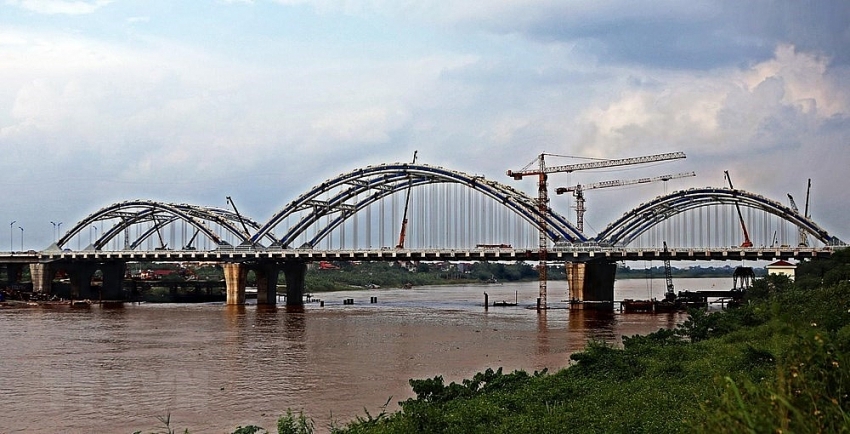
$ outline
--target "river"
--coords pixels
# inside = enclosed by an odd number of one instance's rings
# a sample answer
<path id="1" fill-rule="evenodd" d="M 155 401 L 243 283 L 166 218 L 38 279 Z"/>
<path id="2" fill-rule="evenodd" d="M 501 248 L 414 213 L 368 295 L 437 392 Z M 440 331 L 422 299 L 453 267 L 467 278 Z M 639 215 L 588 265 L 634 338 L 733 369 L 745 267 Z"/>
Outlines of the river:
<path id="1" fill-rule="evenodd" d="M 407 380 L 442 375 L 446 381 L 459 381 L 489 367 L 510 370 L 555 370 L 569 365 L 569 354 L 583 348 L 591 337 L 617 343 L 621 337 L 672 327 L 686 318 L 683 314 L 628 314 L 565 310 L 565 283 L 549 281 L 549 311 L 539 315 L 534 309 L 537 293 L 537 282 L 349 291 L 317 294 L 325 303 L 308 303 L 302 312 L 287 311 L 283 306 L 266 310 L 253 305 L 233 307 L 220 304 L 145 304 L 111 308 L 30 307 L 0 309 L 0 433 L 31 432 L 153 432 L 165 428 L 159 419 L 169 417 L 172 429 L 197 433 L 230 433 L 238 426 L 258 425 L 275 432 L 275 420 L 289 408 L 302 411 L 315 420 L 317 432 L 327 432 L 330 422 L 341 424 L 367 412 L 375 416 L 388 401 L 387 411 L 398 410 L 397 402 L 413 396 Z M 660 297 L 665 289 L 662 281 L 617 280 L 614 293 L 617 299 Z M 728 289 L 731 279 L 677 279 L 677 289 Z M 484 291 L 492 301 L 519 301 L 517 306 L 483 308 Z M 356 300 L 352 306 L 342 302 L 349 298 Z"/>

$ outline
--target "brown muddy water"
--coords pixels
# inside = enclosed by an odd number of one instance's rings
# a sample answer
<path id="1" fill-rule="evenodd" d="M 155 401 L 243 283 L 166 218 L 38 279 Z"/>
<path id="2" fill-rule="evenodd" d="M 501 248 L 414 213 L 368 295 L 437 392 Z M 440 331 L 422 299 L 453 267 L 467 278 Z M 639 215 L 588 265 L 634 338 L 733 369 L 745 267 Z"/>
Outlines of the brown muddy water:
<path id="1" fill-rule="evenodd" d="M 569 354 L 583 348 L 591 337 L 617 343 L 621 337 L 672 327 L 686 318 L 680 314 L 628 314 L 565 310 L 563 282 L 549 282 L 549 311 L 539 315 L 534 309 L 538 284 L 530 283 L 364 290 L 317 294 L 326 304 L 309 303 L 302 312 L 289 312 L 284 307 L 261 309 L 254 305 L 230 307 L 219 304 L 145 304 L 111 308 L 30 307 L 0 310 L 0 433 L 35 432 L 86 433 L 156 431 L 164 428 L 159 418 L 170 417 L 170 428 L 195 433 L 230 433 L 238 426 L 259 425 L 274 432 L 276 419 L 290 408 L 313 417 L 318 432 L 327 432 L 330 423 L 341 424 L 367 412 L 375 416 L 388 401 L 387 411 L 399 409 L 397 403 L 413 396 L 407 380 L 441 375 L 448 381 L 460 381 L 488 368 L 535 370 L 564 368 L 569 365 Z M 618 299 L 661 297 L 664 282 L 650 284 L 643 280 L 618 280 L 615 294 Z M 676 287 L 695 289 L 727 289 L 727 279 L 680 279 Z M 519 302 L 518 306 L 483 308 L 484 291 L 494 301 Z M 346 298 L 355 298 L 355 305 L 343 305 Z"/>

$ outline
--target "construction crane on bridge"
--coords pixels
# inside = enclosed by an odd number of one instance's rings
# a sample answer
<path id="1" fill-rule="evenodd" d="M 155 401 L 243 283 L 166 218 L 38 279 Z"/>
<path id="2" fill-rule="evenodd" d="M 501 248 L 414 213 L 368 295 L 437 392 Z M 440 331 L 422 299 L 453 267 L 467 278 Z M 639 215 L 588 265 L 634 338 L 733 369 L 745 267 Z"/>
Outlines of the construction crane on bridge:
<path id="1" fill-rule="evenodd" d="M 246 237 L 246 242 L 250 241 L 251 235 L 249 230 L 244 220 L 238 210 L 235 204 L 230 196 L 226 196 L 227 201 L 233 208 L 234 212 L 242 226 Z"/>
<path id="2" fill-rule="evenodd" d="M 412 184 L 412 179 L 408 185 L 403 213 L 403 217 L 400 230 L 399 241 L 396 247 L 398 249 L 403 249 L 405 244 L 406 232 L 408 221 L 408 214 L 409 206 Z M 418 151 L 414 151 L 413 159 L 411 165 L 416 163 Z"/>
<path id="3" fill-rule="evenodd" d="M 593 189 L 624 186 L 661 181 L 667 181 L 680 178 L 697 176 L 693 171 L 681 173 L 664 175 L 648 178 L 643 178 L 628 180 L 613 180 L 598 182 L 587 184 L 578 184 L 574 186 L 556 188 L 556 194 L 560 195 L 569 192 L 573 193 L 576 200 L 576 227 L 580 232 L 584 232 L 584 214 L 586 211 L 584 191 Z"/>
<path id="4" fill-rule="evenodd" d="M 509 170 L 505 173 L 510 177 L 519 180 L 526 176 L 538 176 L 538 196 L 537 200 L 538 212 L 539 245 L 538 256 L 539 288 L 539 309 L 546 309 L 547 289 L 547 262 L 548 248 L 546 216 L 550 213 L 548 191 L 548 173 L 570 173 L 576 171 L 640 164 L 686 158 L 684 152 L 675 152 L 655 155 L 620 159 L 600 160 L 569 165 L 547 166 L 545 162 L 545 156 L 558 156 L 560 155 L 541 153 L 538 157 L 523 168 L 515 171 Z"/>
<path id="5" fill-rule="evenodd" d="M 675 295 L 674 286 L 672 278 L 672 271 L 669 257 L 668 256 L 669 250 L 666 241 L 663 241 L 663 252 L 664 256 L 663 261 L 665 276 L 666 285 L 665 298 L 666 301 L 671 301 L 675 300 Z"/>
<path id="6" fill-rule="evenodd" d="M 801 247 L 808 247 L 807 233 L 803 228 L 799 228 L 799 241 L 798 245 Z M 805 211 L 803 216 L 808 219 L 809 217 L 809 203 L 811 184 L 811 179 L 808 179 L 807 191 L 806 194 Z M 799 213 L 799 211 L 792 195 L 789 192 L 787 195 L 790 202 L 791 207 L 795 212 Z"/>
<path id="7" fill-rule="evenodd" d="M 753 247 L 753 244 L 749 236 L 742 214 L 739 204 L 736 199 L 735 205 L 744 236 L 744 240 L 740 247 L 747 248 Z M 730 189 L 734 190 L 732 183 L 731 178 L 728 171 L 724 171 L 725 178 L 728 182 Z"/>

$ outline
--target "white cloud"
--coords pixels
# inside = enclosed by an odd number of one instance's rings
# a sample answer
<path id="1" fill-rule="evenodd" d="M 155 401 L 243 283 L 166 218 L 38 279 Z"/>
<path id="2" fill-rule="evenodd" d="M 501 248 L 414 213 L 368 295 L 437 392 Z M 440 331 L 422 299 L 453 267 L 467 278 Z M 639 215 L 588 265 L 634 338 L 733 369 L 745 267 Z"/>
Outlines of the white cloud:
<path id="1" fill-rule="evenodd" d="M 723 69 L 699 76 L 659 72 L 649 74 L 662 84 L 653 87 L 625 86 L 618 97 L 604 105 L 588 108 L 579 119 L 579 128 L 585 131 L 584 142 L 587 149 L 620 151 L 636 146 L 647 147 L 653 142 L 674 145 L 702 145 L 707 153 L 729 152 L 746 145 L 749 152 L 772 147 L 787 139 L 786 132 L 802 125 L 768 125 L 775 119 L 807 125 L 813 115 L 822 122 L 834 116 L 850 114 L 850 104 L 843 89 L 847 83 L 835 82 L 827 72 L 827 60 L 805 53 L 796 53 L 793 47 L 782 46 L 777 49 L 775 58 L 742 70 Z"/>
<path id="2" fill-rule="evenodd" d="M 44 14 L 55 15 L 53 14 L 76 15 L 80 15 L 89 14 L 113 2 L 113 0 L 76 1 L 58 0 L 6 0 L 6 4 L 34 12 Z"/>

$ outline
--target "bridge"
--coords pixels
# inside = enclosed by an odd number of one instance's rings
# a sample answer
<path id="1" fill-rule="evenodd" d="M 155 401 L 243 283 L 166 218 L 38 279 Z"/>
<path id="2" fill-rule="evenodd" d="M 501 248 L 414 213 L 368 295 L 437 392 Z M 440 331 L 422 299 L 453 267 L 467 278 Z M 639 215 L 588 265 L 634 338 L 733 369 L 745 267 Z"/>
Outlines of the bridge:
<path id="1" fill-rule="evenodd" d="M 569 264 L 571 297 L 580 301 L 612 300 L 615 262 L 658 260 L 763 260 L 827 257 L 844 244 L 795 208 L 744 190 L 715 187 L 684 190 L 658 197 L 629 210 L 593 237 L 580 230 L 564 216 L 511 186 L 476 175 L 425 164 L 391 163 L 360 168 L 321 182 L 284 206 L 264 223 L 229 209 L 143 200 L 130 200 L 109 205 L 86 216 L 43 251 L 0 253 L 0 261 L 14 277 L 21 266 L 30 266 L 34 291 L 48 293 L 59 269 L 68 273 L 74 297 L 93 298 L 91 278 L 98 269 L 104 275 L 100 298 L 122 298 L 121 285 L 128 262 L 217 262 L 224 266 L 229 304 L 244 304 L 247 270 L 255 271 L 258 282 L 258 304 L 275 304 L 278 275 L 283 272 L 287 288 L 287 303 L 301 303 L 306 265 L 316 261 L 523 261 L 540 259 L 540 221 L 548 244 L 544 256 L 551 262 Z M 740 207 L 756 246 L 743 248 L 736 206 Z M 396 246 L 403 221 L 409 235 Z M 670 249 L 661 250 L 662 241 L 670 245 Z"/>

